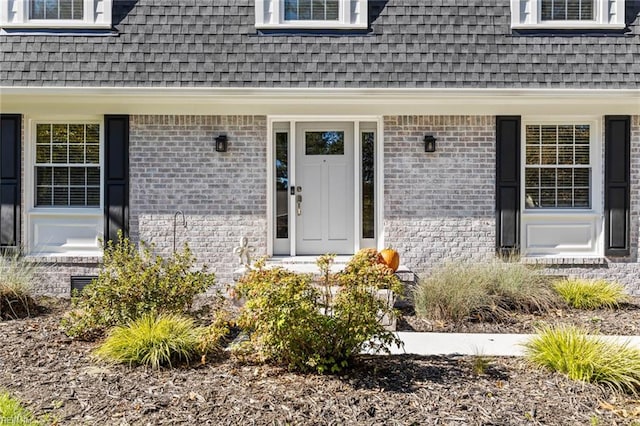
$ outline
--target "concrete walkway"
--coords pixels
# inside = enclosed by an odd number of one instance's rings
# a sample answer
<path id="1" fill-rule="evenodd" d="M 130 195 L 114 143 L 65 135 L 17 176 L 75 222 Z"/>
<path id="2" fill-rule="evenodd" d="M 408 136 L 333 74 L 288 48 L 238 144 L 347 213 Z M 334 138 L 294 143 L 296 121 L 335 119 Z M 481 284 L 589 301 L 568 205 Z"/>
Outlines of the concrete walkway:
<path id="1" fill-rule="evenodd" d="M 520 356 L 524 355 L 522 344 L 535 335 L 529 334 L 484 334 L 462 333 L 434 333 L 412 332 L 397 332 L 398 337 L 404 342 L 404 349 L 395 347 L 391 349 L 392 354 L 441 355 L 459 354 L 464 355 L 505 356 Z M 597 336 L 621 343 L 628 342 L 632 346 L 640 349 L 640 336 Z"/>

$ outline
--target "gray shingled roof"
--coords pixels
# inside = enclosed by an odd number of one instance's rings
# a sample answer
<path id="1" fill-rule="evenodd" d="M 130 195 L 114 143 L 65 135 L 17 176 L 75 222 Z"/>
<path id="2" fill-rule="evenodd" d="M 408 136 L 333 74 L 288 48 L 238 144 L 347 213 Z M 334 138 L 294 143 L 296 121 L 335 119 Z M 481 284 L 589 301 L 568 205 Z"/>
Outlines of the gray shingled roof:
<path id="1" fill-rule="evenodd" d="M 628 0 L 627 13 L 628 28 L 625 32 L 593 34 L 514 34 L 510 28 L 509 0 L 370 0 L 371 31 L 364 33 L 302 34 L 259 34 L 254 27 L 254 0 L 114 0 L 114 25 L 118 36 L 56 35 L 0 35 L 0 85 L 19 86 L 43 86 L 272 87 L 329 87 L 520 88 L 524 87 L 605 88 L 640 88 L 640 0 Z"/>

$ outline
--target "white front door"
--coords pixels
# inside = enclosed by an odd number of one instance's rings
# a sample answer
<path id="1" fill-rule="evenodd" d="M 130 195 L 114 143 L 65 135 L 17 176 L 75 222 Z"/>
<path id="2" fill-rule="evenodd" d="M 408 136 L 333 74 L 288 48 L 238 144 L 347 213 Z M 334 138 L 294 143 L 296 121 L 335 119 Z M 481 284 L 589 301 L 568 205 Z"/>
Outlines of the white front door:
<path id="1" fill-rule="evenodd" d="M 295 194 L 293 198 L 296 224 L 296 255 L 314 255 L 327 253 L 346 254 L 353 254 L 354 246 L 354 128 L 353 123 L 300 122 L 296 124 Z"/>

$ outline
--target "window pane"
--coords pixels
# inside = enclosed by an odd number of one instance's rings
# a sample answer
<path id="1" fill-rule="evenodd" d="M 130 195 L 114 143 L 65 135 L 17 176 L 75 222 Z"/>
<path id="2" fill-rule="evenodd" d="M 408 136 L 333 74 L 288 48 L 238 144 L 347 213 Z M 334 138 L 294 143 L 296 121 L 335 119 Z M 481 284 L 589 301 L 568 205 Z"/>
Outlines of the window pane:
<path id="1" fill-rule="evenodd" d="M 305 132 L 305 143 L 306 155 L 344 155 L 344 132 L 340 131 L 327 131 L 325 132 Z"/>
<path id="2" fill-rule="evenodd" d="M 68 126 L 65 124 L 55 124 L 52 126 L 53 132 L 53 137 L 52 139 L 53 143 L 67 143 L 68 141 Z"/>
<path id="3" fill-rule="evenodd" d="M 86 143 L 91 144 L 98 144 L 99 142 L 99 125 L 95 124 L 90 124 L 86 125 Z"/>
<path id="4" fill-rule="evenodd" d="M 87 169 L 86 167 L 87 173 L 87 185 L 96 185 L 96 186 L 100 185 L 100 169 L 97 167 L 88 167 Z"/>
<path id="5" fill-rule="evenodd" d="M 556 146 L 543 145 L 542 148 L 542 155 L 541 164 L 546 165 L 553 165 L 557 164 L 557 160 L 556 155 L 557 151 Z"/>
<path id="6" fill-rule="evenodd" d="M 87 206 L 99 206 L 100 204 L 100 188 L 91 187 L 87 187 Z"/>
<path id="7" fill-rule="evenodd" d="M 573 169 L 569 168 L 558 168 L 557 171 L 557 187 L 566 187 L 571 188 L 573 184 Z"/>
<path id="8" fill-rule="evenodd" d="M 542 20 L 593 20 L 594 0 L 541 0 L 541 7 L 540 11 Z"/>
<path id="9" fill-rule="evenodd" d="M 64 206 L 69 205 L 69 201 L 68 197 L 69 195 L 69 191 L 68 187 L 54 187 L 54 195 L 53 204 L 57 206 Z"/>
<path id="10" fill-rule="evenodd" d="M 84 143 L 84 125 L 72 124 L 73 125 L 69 125 L 69 143 Z"/>
<path id="11" fill-rule="evenodd" d="M 540 186 L 548 188 L 556 186 L 556 170 L 552 168 L 544 168 L 540 170 Z"/>
<path id="12" fill-rule="evenodd" d="M 31 0 L 30 5 L 30 19 L 44 19 L 44 0 Z"/>
<path id="13" fill-rule="evenodd" d="M 40 186 L 47 185 L 52 185 L 53 172 L 51 167 L 36 167 L 36 185 Z"/>
<path id="14" fill-rule="evenodd" d="M 540 126 L 528 125 L 526 127 L 526 144 L 539 144 L 540 142 Z"/>
<path id="15" fill-rule="evenodd" d="M 60 16 L 59 14 L 60 19 L 64 19 L 68 20 L 73 18 L 72 0 L 59 0 L 59 10 Z"/>
<path id="16" fill-rule="evenodd" d="M 540 147 L 538 146 L 527 146 L 526 149 L 526 164 L 531 164 L 536 165 L 540 164 Z"/>
<path id="17" fill-rule="evenodd" d="M 288 238 L 289 181 L 288 180 L 288 133 L 284 132 L 280 132 L 276 134 L 276 175 L 275 179 L 276 195 L 276 238 Z"/>
<path id="18" fill-rule="evenodd" d="M 37 145 L 36 148 L 36 163 L 50 163 L 51 161 L 51 146 L 49 145 Z"/>
<path id="19" fill-rule="evenodd" d="M 375 132 L 363 132 L 362 135 L 362 238 L 375 238 L 375 175 Z"/>
<path id="20" fill-rule="evenodd" d="M 312 15 L 311 0 L 298 0 L 298 15 L 297 19 L 302 20 L 308 20 L 312 19 Z"/>
<path id="21" fill-rule="evenodd" d="M 586 168 L 578 168 L 574 170 L 574 185 L 577 187 L 584 187 L 588 188 L 590 185 L 590 169 Z"/>
<path id="22" fill-rule="evenodd" d="M 574 159 L 574 155 L 573 148 L 570 144 L 570 146 L 560 146 L 558 149 L 558 164 L 565 165 L 569 165 L 573 164 Z"/>
<path id="23" fill-rule="evenodd" d="M 36 127 L 36 144 L 49 144 L 51 141 L 51 124 L 38 124 Z"/>
<path id="24" fill-rule="evenodd" d="M 53 145 L 52 150 L 53 154 L 52 155 L 52 163 L 67 163 L 67 150 L 68 146 L 66 145 Z"/>
<path id="25" fill-rule="evenodd" d="M 86 148 L 86 163 L 89 164 L 98 164 L 99 162 L 99 146 L 97 145 L 87 145 Z"/>
<path id="26" fill-rule="evenodd" d="M 55 167 L 54 169 L 53 167 L 54 186 L 67 186 L 69 182 L 69 168 L 65 167 Z"/>
<path id="27" fill-rule="evenodd" d="M 59 15 L 58 0 L 45 0 L 45 14 L 44 18 L 47 19 L 59 19 Z"/>
<path id="28" fill-rule="evenodd" d="M 38 186 L 36 190 L 36 206 L 49 206 L 53 205 L 52 196 L 53 194 L 52 187 L 49 186 L 45 187 Z"/>
<path id="29" fill-rule="evenodd" d="M 285 0 L 284 5 L 284 14 L 285 20 L 339 20 L 339 0 Z"/>
<path id="30" fill-rule="evenodd" d="M 590 207 L 590 199 L 589 194 L 591 192 L 587 189 L 578 188 L 574 190 L 574 207 L 586 208 Z"/>
<path id="31" fill-rule="evenodd" d="M 557 207 L 564 208 L 573 207 L 573 193 L 572 189 L 557 189 Z"/>
<path id="32" fill-rule="evenodd" d="M 84 186 L 87 184 L 85 175 L 86 173 L 86 168 L 82 167 L 71 167 L 70 170 L 69 184 L 73 186 Z"/>
<path id="33" fill-rule="evenodd" d="M 84 153 L 85 149 L 84 145 L 69 145 L 69 163 L 72 164 L 84 164 Z"/>
<path id="34" fill-rule="evenodd" d="M 556 207 L 556 198 L 555 189 L 541 189 L 540 194 L 540 202 L 539 200 L 540 207 Z"/>
<path id="35" fill-rule="evenodd" d="M 74 187 L 70 188 L 70 205 L 78 206 L 82 206 L 86 205 L 85 196 L 86 189 L 83 187 L 79 188 Z"/>

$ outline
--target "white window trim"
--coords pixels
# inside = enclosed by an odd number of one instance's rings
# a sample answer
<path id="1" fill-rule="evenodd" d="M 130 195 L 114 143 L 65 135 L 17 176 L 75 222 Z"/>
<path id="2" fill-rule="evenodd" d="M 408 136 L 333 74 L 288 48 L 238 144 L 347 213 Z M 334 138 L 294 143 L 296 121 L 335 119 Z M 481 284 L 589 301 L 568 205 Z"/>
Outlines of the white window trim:
<path id="1" fill-rule="evenodd" d="M 30 255 L 57 256 L 102 256 L 102 251 L 99 241 L 103 236 L 104 212 L 104 123 L 103 117 L 91 116 L 72 116 L 62 118 L 58 116 L 35 116 L 28 118 L 28 125 L 26 129 L 24 155 L 24 197 L 26 208 L 24 213 L 26 253 Z M 100 149 L 99 153 L 100 179 L 100 205 L 92 207 L 58 206 L 35 207 L 35 188 L 36 128 L 37 124 L 70 124 L 68 123 L 95 124 L 100 125 Z M 37 221 L 45 221 L 67 227 L 82 226 L 95 226 L 96 232 L 94 243 L 74 246 L 67 249 L 55 246 L 36 247 L 34 240 L 36 237 L 34 227 Z"/>
<path id="2" fill-rule="evenodd" d="M 540 17 L 541 5 L 541 0 L 511 0 L 511 25 L 512 29 L 606 29 L 610 30 L 615 29 L 623 29 L 626 27 L 625 20 L 625 0 L 595 0 L 594 8 L 595 20 L 581 21 L 542 21 Z"/>
<path id="3" fill-rule="evenodd" d="M 368 27 L 368 0 L 340 0 L 339 7 L 339 19 L 323 21 L 315 20 L 285 20 L 284 15 L 284 0 L 255 0 L 255 28 L 260 29 L 365 29 Z"/>
<path id="4" fill-rule="evenodd" d="M 84 19 L 80 20 L 67 20 L 33 19 L 29 19 L 29 0 L 2 0 L 0 3 L 0 27 L 7 29 L 19 28 L 26 29 L 34 28 L 35 29 L 110 29 L 112 24 L 112 4 L 113 0 L 84 0 Z"/>
<path id="5" fill-rule="evenodd" d="M 520 197 L 522 253 L 524 257 L 556 257 L 563 258 L 602 257 L 604 252 L 603 225 L 604 198 L 603 189 L 603 149 L 602 117 L 586 116 L 566 116 L 565 118 L 542 116 L 523 117 L 521 125 L 521 172 Z M 591 203 L 591 208 L 545 208 L 527 209 L 525 203 L 526 193 L 525 189 L 526 145 L 526 125 L 548 125 L 556 125 L 568 124 L 569 125 L 586 124 L 590 126 Z M 573 226 L 586 228 L 590 227 L 592 238 L 590 246 L 581 246 L 568 243 L 554 248 L 542 247 L 532 247 L 528 240 L 528 227 L 533 226 L 542 227 L 547 226 L 560 232 Z"/>

